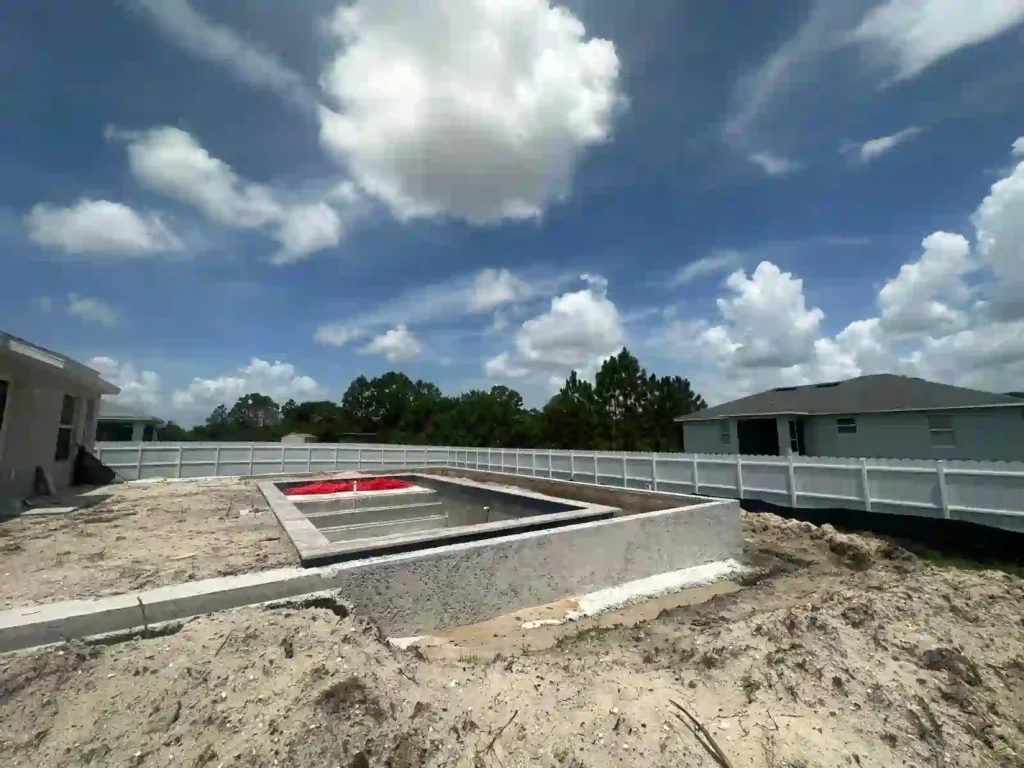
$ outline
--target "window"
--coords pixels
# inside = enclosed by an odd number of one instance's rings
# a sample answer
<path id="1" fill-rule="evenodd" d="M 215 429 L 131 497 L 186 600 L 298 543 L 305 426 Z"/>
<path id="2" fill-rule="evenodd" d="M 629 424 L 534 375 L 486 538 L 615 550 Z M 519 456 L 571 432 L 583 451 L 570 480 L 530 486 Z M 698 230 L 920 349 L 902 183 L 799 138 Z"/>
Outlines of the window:
<path id="1" fill-rule="evenodd" d="M 837 432 L 840 434 L 857 434 L 857 425 L 856 418 L 850 417 L 843 417 L 841 418 L 837 418 Z"/>
<path id="2" fill-rule="evenodd" d="M 951 447 L 956 445 L 955 433 L 950 415 L 929 415 L 928 422 L 931 446 L 940 447 Z"/>
<path id="3" fill-rule="evenodd" d="M 729 421 L 723 421 L 720 426 L 721 432 L 721 440 L 723 445 L 728 446 L 730 445 L 731 441 L 730 425 Z"/>
<path id="4" fill-rule="evenodd" d="M 64 395 L 62 402 L 55 455 L 55 461 L 64 461 L 70 457 L 72 450 L 76 404 L 76 399 L 70 395 Z"/>

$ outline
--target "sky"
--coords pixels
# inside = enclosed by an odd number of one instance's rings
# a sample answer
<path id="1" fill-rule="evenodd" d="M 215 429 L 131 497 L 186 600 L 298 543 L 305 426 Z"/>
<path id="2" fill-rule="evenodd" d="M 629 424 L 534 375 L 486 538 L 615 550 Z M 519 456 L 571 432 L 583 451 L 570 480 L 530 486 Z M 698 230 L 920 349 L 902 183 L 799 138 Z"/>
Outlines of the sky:
<path id="1" fill-rule="evenodd" d="M 0 328 L 90 364 L 123 390 L 119 400 L 188 425 L 251 391 L 286 399 L 339 399 L 352 378 L 394 370 L 434 382 L 449 394 L 506 383 L 539 408 L 573 369 L 591 377 L 603 360 L 626 345 L 650 372 L 685 376 L 711 404 L 771 387 L 893 372 L 995 391 L 1024 389 L 1024 0 L 720 3 L 691 0 L 577 0 L 562 5 L 542 0 L 312 0 L 299 4 L 254 0 L 99 0 L 90 4 L 41 0 L 0 4 L 0 180 Z"/>

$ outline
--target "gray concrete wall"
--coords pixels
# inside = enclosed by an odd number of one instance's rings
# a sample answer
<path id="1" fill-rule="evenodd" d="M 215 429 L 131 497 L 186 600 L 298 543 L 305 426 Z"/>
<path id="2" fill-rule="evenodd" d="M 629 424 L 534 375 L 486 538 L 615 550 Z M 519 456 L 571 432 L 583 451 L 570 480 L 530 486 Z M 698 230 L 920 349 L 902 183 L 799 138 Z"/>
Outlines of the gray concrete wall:
<path id="1" fill-rule="evenodd" d="M 36 465 L 48 470 L 59 488 L 70 485 L 75 454 L 80 444 L 91 450 L 95 435 L 95 417 L 91 424 L 87 423 L 88 400 L 99 401 L 99 394 L 69 380 L 57 371 L 51 372 L 21 361 L 18 357 L 0 353 L 0 378 L 10 381 L 0 454 L 0 504 L 9 504 L 10 500 L 31 495 Z M 55 456 L 61 404 L 65 393 L 77 397 L 72 447 L 68 461 L 56 462 Z"/>
<path id="2" fill-rule="evenodd" d="M 914 412 L 879 414 L 850 414 L 857 419 L 857 434 L 838 434 L 835 416 L 808 418 L 805 430 L 808 455 L 827 457 L 899 458 L 918 459 L 955 459 L 1001 461 L 1024 461 L 1024 402 L 1020 408 L 974 409 L 944 412 L 951 417 L 956 439 L 956 446 L 932 446 L 927 412 Z"/>
<path id="3" fill-rule="evenodd" d="M 480 524 L 502 520 L 511 520 L 540 515 L 557 513 L 580 508 L 571 504 L 563 504 L 536 499 L 515 497 L 499 491 L 430 480 L 419 476 L 407 478 L 420 486 L 435 490 L 451 527 Z"/>
<path id="4" fill-rule="evenodd" d="M 708 422 L 682 422 L 684 447 L 686 453 L 714 454 L 735 453 L 737 449 L 736 423 L 730 423 L 731 444 L 727 445 L 721 439 L 721 421 L 710 421 Z"/>

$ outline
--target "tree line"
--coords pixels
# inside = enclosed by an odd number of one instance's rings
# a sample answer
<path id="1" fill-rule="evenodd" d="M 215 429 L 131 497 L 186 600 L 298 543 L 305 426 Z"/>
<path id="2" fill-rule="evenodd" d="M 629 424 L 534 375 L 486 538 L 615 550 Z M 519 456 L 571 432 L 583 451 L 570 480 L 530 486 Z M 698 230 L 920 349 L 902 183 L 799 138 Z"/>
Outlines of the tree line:
<path id="1" fill-rule="evenodd" d="M 347 388 L 340 403 L 329 401 L 287 402 L 281 405 L 262 393 L 245 394 L 231 407 L 217 406 L 203 424 L 187 430 L 171 422 L 160 431 L 162 441 L 277 441 L 288 433 L 310 433 L 319 442 L 365 442 L 502 447 L 662 451 L 681 450 L 681 432 L 673 418 L 707 407 L 704 399 L 693 391 L 688 378 L 648 374 L 634 355 L 625 349 L 602 364 L 592 383 L 572 372 L 562 387 L 542 409 L 527 409 L 519 392 L 500 385 L 455 396 L 444 395 L 436 385 L 392 371 L 371 379 L 359 375 Z"/>

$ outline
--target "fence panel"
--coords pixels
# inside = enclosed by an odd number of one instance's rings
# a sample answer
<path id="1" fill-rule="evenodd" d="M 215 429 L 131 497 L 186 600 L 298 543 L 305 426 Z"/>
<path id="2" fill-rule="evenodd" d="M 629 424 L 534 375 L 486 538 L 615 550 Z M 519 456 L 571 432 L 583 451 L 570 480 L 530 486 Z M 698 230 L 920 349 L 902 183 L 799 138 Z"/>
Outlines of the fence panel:
<path id="1" fill-rule="evenodd" d="M 959 519 L 1011 530 L 1024 531 L 1024 463 L 952 461 L 839 459 L 835 458 L 593 452 L 357 444 L 284 445 L 277 443 L 96 443 L 96 456 L 125 479 L 194 478 L 217 476 L 263 476 L 331 471 L 361 471 L 414 469 L 429 466 L 455 466 L 501 473 L 675 493 L 760 499 L 785 506 L 866 509 L 874 512 Z"/>

